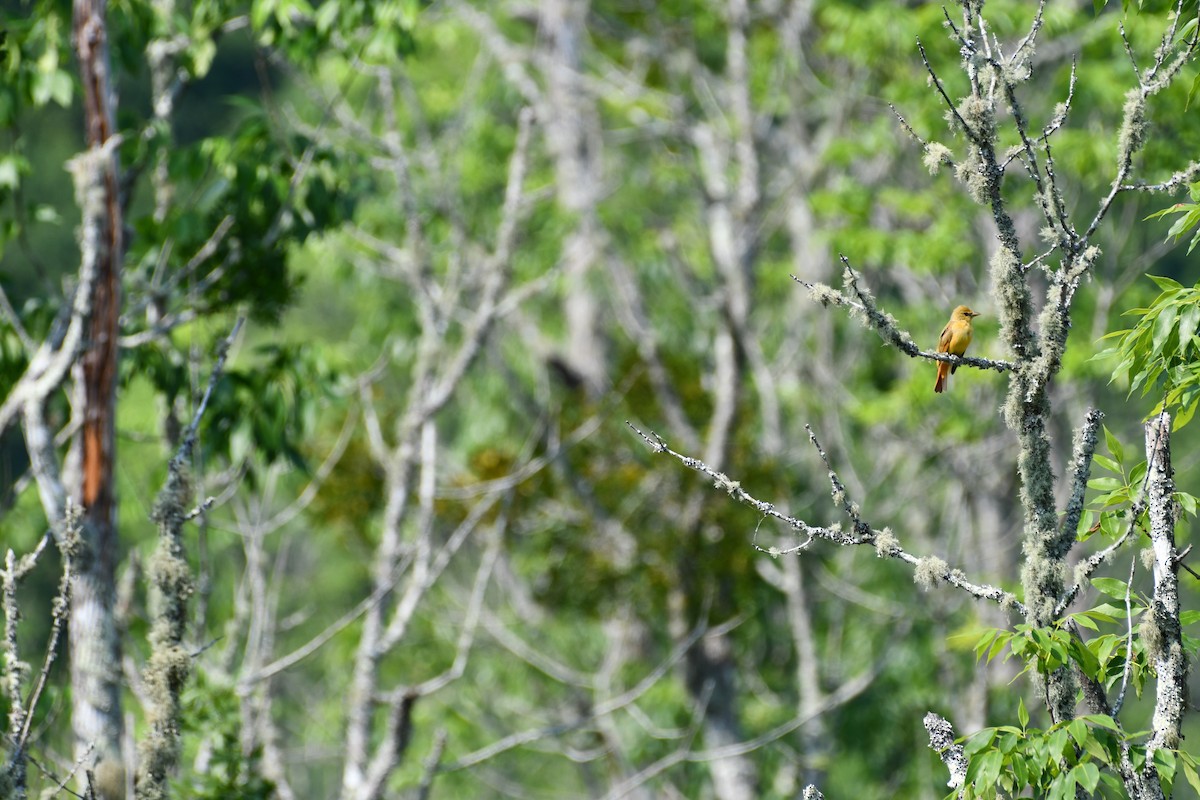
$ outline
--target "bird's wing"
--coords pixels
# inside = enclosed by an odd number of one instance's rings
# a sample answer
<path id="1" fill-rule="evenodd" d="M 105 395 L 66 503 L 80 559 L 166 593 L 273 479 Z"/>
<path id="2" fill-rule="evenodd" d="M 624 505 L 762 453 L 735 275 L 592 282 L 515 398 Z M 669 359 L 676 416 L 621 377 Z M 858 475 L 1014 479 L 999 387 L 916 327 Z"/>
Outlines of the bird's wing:
<path id="1" fill-rule="evenodd" d="M 937 349 L 937 352 L 941 353 L 948 352 L 953 336 L 950 323 L 948 323 L 941 333 Z"/>

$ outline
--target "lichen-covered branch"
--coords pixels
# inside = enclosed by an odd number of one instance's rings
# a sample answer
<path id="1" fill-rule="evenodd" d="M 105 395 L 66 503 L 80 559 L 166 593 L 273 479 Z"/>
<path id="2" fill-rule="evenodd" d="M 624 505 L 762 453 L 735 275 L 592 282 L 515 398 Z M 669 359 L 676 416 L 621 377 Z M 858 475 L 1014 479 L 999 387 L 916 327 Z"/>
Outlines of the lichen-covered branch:
<path id="1" fill-rule="evenodd" d="M 27 795 L 26 779 L 29 739 L 34 715 L 59 652 L 60 639 L 67 623 L 75 558 L 80 545 L 79 515 L 76 510 L 67 506 L 58 536 L 44 535 L 32 551 L 18 559 L 11 549 L 7 550 L 4 566 L 0 571 L 0 604 L 4 617 L 4 633 L 0 643 L 0 688 L 9 707 L 6 737 L 10 748 L 7 760 L 0 767 L 0 797 L 22 799 Z M 35 566 L 44 549 L 52 539 L 57 543 L 62 561 L 62 569 L 59 586 L 51 605 L 51 625 L 40 671 L 32 688 L 27 695 L 26 679 L 30 672 L 30 665 L 21 659 L 18 647 L 17 626 L 22 615 L 16 596 L 17 585 Z"/>
<path id="2" fill-rule="evenodd" d="M 188 473 L 189 462 L 196 442 L 198 427 L 213 391 L 223 372 L 228 352 L 241 327 L 240 318 L 226 339 L 222 342 L 205 392 L 175 454 L 169 462 L 166 482 L 158 497 L 153 514 L 159 533 L 159 544 L 148 566 L 151 589 L 152 628 L 149 637 L 151 652 L 144 672 L 144 686 L 149 701 L 145 710 L 146 730 L 139 744 L 136 796 L 139 800 L 161 800 L 168 796 L 168 780 L 179 759 L 181 726 L 181 694 L 191 670 L 191 656 L 184 642 L 189 621 L 188 603 L 195 588 L 184 546 L 183 528 L 190 515 L 192 488 Z"/>
<path id="3" fill-rule="evenodd" d="M 711 478 L 716 488 L 724 491 L 736 500 L 754 508 L 766 517 L 775 519 L 807 537 L 808 541 L 787 549 L 754 547 L 774 557 L 797 553 L 807 549 L 815 538 L 843 546 L 869 545 L 874 547 L 879 558 L 896 558 L 914 567 L 914 580 L 927 589 L 942 581 L 979 599 L 985 599 L 1016 611 L 1023 616 L 1027 615 L 1025 607 L 1012 593 L 991 585 L 974 583 L 960 570 L 952 568 L 940 558 L 917 556 L 904 550 L 895 535 L 888 529 L 876 530 L 862 521 L 857 506 L 849 501 L 840 480 L 831 468 L 830 475 L 835 500 L 852 519 L 853 533 L 846 533 L 840 525 L 814 526 L 778 511 L 773 504 L 757 499 L 742 488 L 739 482 L 711 468 L 704 461 L 673 451 L 657 433 L 644 432 L 627 422 L 630 428 L 640 436 L 655 452 L 669 455 L 688 467 Z M 816 445 L 824 460 L 826 454 Z"/>
<path id="4" fill-rule="evenodd" d="M 850 309 L 851 316 L 866 327 L 875 331 L 884 342 L 895 347 L 908 356 L 949 363 L 958 366 L 968 366 L 1005 372 L 1013 369 L 1013 364 L 1007 361 L 921 350 L 909 333 L 899 327 L 894 317 L 878 308 L 872 294 L 864 287 L 844 256 L 840 256 L 844 266 L 843 278 L 846 289 L 841 292 L 824 284 L 806 281 L 792 274 L 792 279 L 807 288 L 813 300 L 826 306 L 844 306 Z"/>
<path id="5" fill-rule="evenodd" d="M 955 743 L 955 737 L 953 728 L 949 721 L 936 713 L 930 712 L 924 718 L 923 723 L 928 733 L 930 748 L 936 752 L 949 772 L 950 776 L 947 785 L 954 789 L 962 787 L 966 778 L 968 763 L 963 747 Z"/>
<path id="6" fill-rule="evenodd" d="M 1073 451 L 1071 471 L 1072 477 L 1072 493 L 1067 505 L 1062 524 L 1063 535 L 1074 538 L 1083 510 L 1091 462 L 1097 445 L 1097 432 L 1105 414 L 1093 408 L 1087 411 L 1084 422 L 1077 435 Z"/>
<path id="7" fill-rule="evenodd" d="M 1150 538 L 1154 559 L 1153 570 L 1154 586 L 1149 615 L 1143 624 L 1142 638 L 1157 674 L 1156 693 L 1151 736 L 1147 746 L 1147 769 L 1152 769 L 1154 751 L 1177 748 L 1180 739 L 1182 719 L 1187 707 L 1187 663 L 1181 639 L 1177 552 L 1174 535 L 1176 519 L 1173 473 L 1170 454 L 1170 415 L 1164 411 L 1146 424 L 1146 447 L 1148 463 L 1148 507 L 1150 522 Z"/>

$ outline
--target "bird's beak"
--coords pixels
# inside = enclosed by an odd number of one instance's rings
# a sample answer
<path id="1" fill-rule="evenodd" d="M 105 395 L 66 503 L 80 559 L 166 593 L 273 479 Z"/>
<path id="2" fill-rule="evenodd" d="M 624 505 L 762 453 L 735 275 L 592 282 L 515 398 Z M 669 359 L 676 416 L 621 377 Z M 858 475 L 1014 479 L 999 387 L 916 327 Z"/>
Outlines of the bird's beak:
<path id="1" fill-rule="evenodd" d="M 975 317 L 983 315 L 979 312 L 971 312 L 971 316 L 974 317 Z"/>

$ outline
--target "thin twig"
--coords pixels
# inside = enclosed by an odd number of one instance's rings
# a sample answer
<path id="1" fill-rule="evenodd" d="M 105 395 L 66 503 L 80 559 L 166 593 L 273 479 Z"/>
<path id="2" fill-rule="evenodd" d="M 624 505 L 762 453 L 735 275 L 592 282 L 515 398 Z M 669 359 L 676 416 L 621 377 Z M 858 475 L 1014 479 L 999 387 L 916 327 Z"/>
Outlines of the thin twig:
<path id="1" fill-rule="evenodd" d="M 1124 600 L 1127 614 L 1127 645 L 1121 685 L 1118 696 L 1113 706 L 1111 715 L 1115 720 L 1119 715 L 1125 699 L 1128 682 L 1131 672 L 1133 657 L 1133 640 L 1131 595 L 1137 560 L 1136 555 L 1131 561 L 1129 576 Z"/>
<path id="2" fill-rule="evenodd" d="M 856 524 L 855 534 L 847 534 L 838 526 L 816 527 L 778 511 L 773 504 L 757 499 L 742 489 L 740 483 L 712 469 L 702 461 L 671 450 L 660 436 L 654 432 L 644 433 L 627 420 L 626 424 L 650 446 L 654 452 L 668 454 L 689 468 L 704 474 L 713 480 L 715 487 L 724 491 L 736 500 L 754 508 L 765 516 L 776 519 L 807 537 L 825 540 L 842 546 L 867 545 L 875 547 L 879 556 L 899 559 L 913 566 L 924 569 L 933 568 L 937 579 L 963 590 L 979 599 L 985 599 L 1015 610 L 1025 617 L 1026 607 L 1009 592 L 994 586 L 973 583 L 959 570 L 953 569 L 939 561 L 921 558 L 905 551 L 890 532 L 880 531 Z M 791 554 L 803 548 L 806 544 L 797 548 L 784 550 L 755 548 L 774 557 Z"/>

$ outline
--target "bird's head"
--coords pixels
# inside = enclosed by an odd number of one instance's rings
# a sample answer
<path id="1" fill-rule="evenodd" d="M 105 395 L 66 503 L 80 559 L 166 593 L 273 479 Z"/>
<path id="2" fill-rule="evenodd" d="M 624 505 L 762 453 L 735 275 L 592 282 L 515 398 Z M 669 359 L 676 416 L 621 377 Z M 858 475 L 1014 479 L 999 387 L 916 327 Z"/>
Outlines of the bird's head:
<path id="1" fill-rule="evenodd" d="M 980 316 L 980 313 L 972 311 L 967 305 L 961 305 L 956 307 L 952 315 L 953 320 L 969 321 L 974 317 Z"/>

